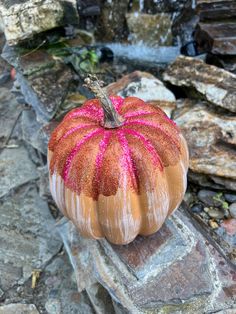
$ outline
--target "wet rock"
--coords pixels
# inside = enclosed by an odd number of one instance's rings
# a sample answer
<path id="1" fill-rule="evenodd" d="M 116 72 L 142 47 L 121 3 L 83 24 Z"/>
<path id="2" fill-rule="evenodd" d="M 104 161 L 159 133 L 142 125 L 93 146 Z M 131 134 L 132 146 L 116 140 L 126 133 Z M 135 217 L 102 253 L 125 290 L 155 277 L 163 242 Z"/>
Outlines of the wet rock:
<path id="1" fill-rule="evenodd" d="M 236 234 L 236 220 L 235 218 L 231 218 L 231 219 L 224 220 L 222 224 L 221 225 L 226 231 L 228 235 L 233 236 Z"/>
<path id="2" fill-rule="evenodd" d="M 200 190 L 197 195 L 198 199 L 204 203 L 205 205 L 212 206 L 219 206 L 223 203 L 218 200 L 217 199 L 217 193 L 213 191 L 207 190 Z"/>
<path id="3" fill-rule="evenodd" d="M 1 213 L 0 232 L 1 243 L 0 254 L 0 269 L 5 271 L 1 271 L 1 287 L 4 291 L 7 290 L 17 283 L 22 284 L 30 277 L 33 269 L 42 269 L 45 265 L 61 248 L 61 242 L 57 235 L 53 232 L 54 228 L 54 220 L 49 211 L 47 203 L 40 198 L 35 185 L 25 185 L 14 192 L 9 196 L 2 199 L 0 209 Z M 23 171 L 19 171 L 18 175 Z"/>
<path id="4" fill-rule="evenodd" d="M 230 215 L 234 218 L 236 218 L 236 203 L 232 203 L 229 207 L 229 209 Z"/>
<path id="5" fill-rule="evenodd" d="M 0 169 L 0 197 L 2 197 L 13 189 L 26 183 L 30 181 L 38 178 L 38 174 L 35 166 L 30 159 L 26 150 L 24 147 L 20 147 L 14 148 L 5 149 L 1 152 Z"/>
<path id="6" fill-rule="evenodd" d="M 151 47 L 166 46 L 171 46 L 173 38 L 172 36 L 171 29 L 172 22 L 170 14 L 164 13 L 157 14 L 153 15 L 135 12 L 136 13 L 130 13 L 125 16 L 127 21 L 129 32 L 129 38 L 130 43 L 135 44 L 146 45 Z"/>
<path id="7" fill-rule="evenodd" d="M 225 200 L 230 203 L 232 203 L 236 202 L 236 194 L 232 194 L 226 193 L 224 195 Z"/>
<path id="8" fill-rule="evenodd" d="M 198 213 L 202 212 L 204 207 L 201 203 L 196 203 L 198 204 L 193 204 L 195 205 L 191 206 L 191 211 L 194 213 Z"/>
<path id="9" fill-rule="evenodd" d="M 98 41 L 107 42 L 119 41 L 127 38 L 127 31 L 126 20 L 125 16 L 127 12 L 128 6 L 129 1 L 127 0 L 122 1 L 116 0 L 111 1 L 107 0 L 102 2 L 101 7 L 101 12 L 97 19 L 95 36 Z"/>
<path id="10" fill-rule="evenodd" d="M 7 40 L 10 45 L 14 45 L 23 40 L 30 38 L 34 35 L 56 27 L 62 26 L 69 22 L 71 24 L 78 23 L 78 17 L 76 7 L 76 1 L 71 0 L 60 2 L 53 0 L 46 0 L 42 3 L 38 0 L 25 0 L 20 2 L 16 0 L 11 1 L 2 1 L 1 6 L 0 6 L 5 35 Z"/>
<path id="11" fill-rule="evenodd" d="M 156 14 L 158 11 L 159 13 L 166 12 L 174 12 L 182 10 L 188 2 L 188 0 L 182 0 L 178 1 L 174 0 L 162 0 L 154 1 L 156 0 L 153 0 L 149 1 L 144 1 L 143 5 L 143 9 L 144 11 L 152 14 Z"/>
<path id="12" fill-rule="evenodd" d="M 23 140 L 31 145 L 36 149 L 40 151 L 42 154 L 46 155 L 47 153 L 47 142 L 46 137 L 42 129 L 43 125 L 36 121 L 36 115 L 33 109 L 22 112 L 21 126 L 22 130 Z"/>
<path id="13" fill-rule="evenodd" d="M 210 208 L 207 213 L 208 213 L 208 214 L 211 218 L 218 219 L 222 219 L 225 215 L 223 211 L 216 208 Z"/>
<path id="14" fill-rule="evenodd" d="M 195 174 L 198 181 L 201 173 L 208 176 L 220 187 L 224 187 L 234 190 L 236 187 L 236 178 L 235 174 L 236 162 L 235 146 L 236 142 L 236 120 L 235 116 L 225 116 L 210 109 L 207 103 L 201 102 L 197 102 L 190 100 L 185 100 L 181 104 L 183 106 L 176 111 L 173 118 L 182 131 L 187 141 L 190 154 L 190 160 L 191 178 L 193 178 Z"/>
<path id="15" fill-rule="evenodd" d="M 34 304 L 25 304 L 18 303 L 14 304 L 11 304 L 0 306 L 0 314 L 39 314 L 39 313 Z"/>
<path id="16" fill-rule="evenodd" d="M 229 55 L 236 55 L 236 22 L 218 22 L 218 21 L 214 23 L 199 23 L 197 26 L 194 37 L 199 47 L 203 50 L 214 54 Z"/>
<path id="17" fill-rule="evenodd" d="M 159 106 L 165 111 L 168 116 L 171 116 L 171 114 L 176 107 L 175 102 L 175 97 L 173 93 L 165 87 L 163 83 L 154 76 L 146 72 L 135 71 L 130 74 L 124 76 L 119 80 L 114 83 L 109 84 L 106 88 L 108 94 L 116 94 L 122 96 L 122 97 L 133 96 L 140 98 L 145 101 L 151 102 L 155 105 Z"/>
<path id="18" fill-rule="evenodd" d="M 200 60 L 189 57 L 180 56 L 176 60 L 166 71 L 163 76 L 165 80 L 169 82 L 174 85 L 180 86 L 185 88 L 187 93 L 191 89 L 195 89 L 201 96 L 205 98 L 211 103 L 233 112 L 236 112 L 236 75 L 211 65 L 207 65 L 207 64 Z"/>

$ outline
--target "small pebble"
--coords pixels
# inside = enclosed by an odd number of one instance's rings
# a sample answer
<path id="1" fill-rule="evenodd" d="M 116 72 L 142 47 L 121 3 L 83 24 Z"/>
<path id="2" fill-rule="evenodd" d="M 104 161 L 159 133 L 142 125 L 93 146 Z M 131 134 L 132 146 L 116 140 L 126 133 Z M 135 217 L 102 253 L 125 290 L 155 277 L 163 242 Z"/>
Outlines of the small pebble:
<path id="1" fill-rule="evenodd" d="M 229 206 L 229 210 L 230 214 L 233 218 L 236 218 L 236 202 L 234 203 L 233 203 Z"/>
<path id="2" fill-rule="evenodd" d="M 210 208 L 208 212 L 207 212 L 210 217 L 213 218 L 218 219 L 222 219 L 224 216 L 224 212 L 216 208 Z"/>
<path id="3" fill-rule="evenodd" d="M 210 209 L 209 207 L 204 207 L 204 212 L 208 213 Z"/>
<path id="4" fill-rule="evenodd" d="M 206 205 L 209 206 L 215 206 L 217 207 L 221 205 L 223 203 L 215 199 L 218 193 L 217 193 L 213 191 L 202 189 L 204 190 L 200 190 L 197 195 L 198 199 Z"/>
<path id="5" fill-rule="evenodd" d="M 217 229 L 219 226 L 217 222 L 215 220 L 211 219 L 210 221 L 209 219 L 209 224 L 212 229 Z"/>
<path id="6" fill-rule="evenodd" d="M 199 203 L 196 203 L 191 206 L 191 211 L 194 213 L 198 213 L 202 212 L 204 207 L 203 204 Z"/>
<path id="7" fill-rule="evenodd" d="M 226 231 L 230 236 L 232 236 L 236 234 L 236 219 L 232 218 L 230 219 L 224 220 L 222 224 L 221 225 Z"/>
<path id="8" fill-rule="evenodd" d="M 236 202 L 236 194 L 231 194 L 228 193 L 224 194 L 224 197 L 227 202 L 232 203 Z"/>

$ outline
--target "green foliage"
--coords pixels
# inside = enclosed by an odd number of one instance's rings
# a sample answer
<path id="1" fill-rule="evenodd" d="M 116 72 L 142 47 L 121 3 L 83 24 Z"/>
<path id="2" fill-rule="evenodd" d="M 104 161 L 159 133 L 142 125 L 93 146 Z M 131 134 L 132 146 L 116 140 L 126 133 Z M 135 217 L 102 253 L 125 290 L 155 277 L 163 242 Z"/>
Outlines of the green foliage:
<path id="1" fill-rule="evenodd" d="M 228 209 L 229 207 L 228 203 L 225 201 L 223 197 L 223 193 L 221 192 L 217 193 L 213 198 L 213 200 L 214 200 L 220 203 L 221 203 L 221 207 L 224 209 Z"/>

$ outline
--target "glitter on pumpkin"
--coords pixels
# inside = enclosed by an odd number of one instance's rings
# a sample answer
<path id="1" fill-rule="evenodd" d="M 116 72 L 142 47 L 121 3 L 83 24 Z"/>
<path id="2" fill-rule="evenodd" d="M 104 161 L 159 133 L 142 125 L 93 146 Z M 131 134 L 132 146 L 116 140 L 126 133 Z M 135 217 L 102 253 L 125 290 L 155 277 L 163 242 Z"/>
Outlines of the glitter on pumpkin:
<path id="1" fill-rule="evenodd" d="M 65 181 L 65 186 L 79 194 L 83 191 L 87 196 L 97 199 L 100 194 L 108 196 L 116 194 L 114 193 L 125 184 L 137 193 L 143 188 L 151 190 L 155 189 L 155 180 L 147 176 L 146 173 L 150 173 L 152 177 L 165 166 L 178 164 L 180 156 L 180 134 L 177 126 L 165 114 L 161 109 L 134 97 L 128 97 L 124 99 L 118 96 L 110 96 L 116 110 L 126 119 L 124 125 L 118 128 L 108 130 L 101 127 L 101 123 L 103 120 L 103 111 L 99 102 L 97 99 L 88 100 L 82 107 L 73 110 L 67 114 L 60 125 L 54 130 L 49 143 L 49 150 L 53 153 L 50 165 L 50 172 L 59 174 Z M 123 179 L 125 175 L 127 180 Z"/>

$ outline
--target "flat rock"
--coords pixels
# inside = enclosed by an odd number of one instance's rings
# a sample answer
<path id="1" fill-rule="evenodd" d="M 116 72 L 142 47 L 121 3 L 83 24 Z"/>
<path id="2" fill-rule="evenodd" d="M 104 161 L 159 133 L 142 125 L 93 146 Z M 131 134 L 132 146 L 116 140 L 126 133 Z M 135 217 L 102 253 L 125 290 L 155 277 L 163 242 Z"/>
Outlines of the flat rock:
<path id="1" fill-rule="evenodd" d="M 174 85 L 180 86 L 185 88 L 187 93 L 191 89 L 195 89 L 199 94 L 213 104 L 233 112 L 236 112 L 236 75 L 214 66 L 207 64 L 200 60 L 189 57 L 179 56 L 174 63 L 169 66 L 163 76 L 164 80 L 169 82 Z"/>
<path id="2" fill-rule="evenodd" d="M 236 177 L 235 171 L 236 167 L 236 152 L 235 148 L 236 142 L 236 120 L 235 116 L 225 116 L 216 113 L 210 109 L 207 103 L 193 100 L 183 100 L 180 109 L 177 110 L 174 115 L 174 120 L 181 129 L 187 141 L 190 155 L 190 170 L 194 173 L 207 175 L 213 177 L 216 183 L 218 177 L 219 178 L 218 182 L 224 187 L 224 179 L 232 182 L 230 189 L 234 189 Z"/>
<path id="3" fill-rule="evenodd" d="M 22 284 L 30 277 L 33 269 L 42 269 L 45 265 L 61 248 L 61 243 L 60 239 L 54 232 L 54 220 L 50 213 L 47 203 L 40 198 L 35 185 L 26 185 L 11 194 L 13 195 L 1 199 L 0 212 L 1 210 L 0 235 L 1 242 L 0 249 L 0 259 L 1 281 L 0 285 L 3 290 L 7 290 L 17 283 Z"/>
<path id="4" fill-rule="evenodd" d="M 229 55 L 236 55 L 236 23 L 231 21 L 227 22 L 223 21 L 217 22 L 205 23 L 198 23 L 197 27 L 195 31 L 194 37 L 199 47 L 204 51 L 210 52 L 214 54 Z M 235 10 L 236 12 L 236 5 Z"/>
<path id="5" fill-rule="evenodd" d="M 23 40 L 30 38 L 34 35 L 51 29 L 57 27 L 65 25 L 68 23 L 78 23 L 78 16 L 76 8 L 76 1 L 72 0 L 64 1 L 62 2 L 54 0 L 47 0 L 43 1 L 39 0 L 22 0 L 24 1 L 14 0 L 9 1 L 5 0 L 1 2 L 0 8 L 4 31 L 9 45 L 14 45 Z"/>
<path id="6" fill-rule="evenodd" d="M 116 94 L 122 96 L 122 97 L 133 96 L 140 98 L 145 101 L 150 102 L 162 108 L 166 113 L 170 117 L 173 110 L 176 108 L 175 101 L 176 100 L 174 94 L 170 90 L 165 87 L 163 83 L 154 76 L 146 72 L 136 71 L 124 76 L 119 80 L 113 83 L 109 84 L 106 88 L 109 95 Z"/>
<path id="7" fill-rule="evenodd" d="M 217 0 L 196 0 L 196 11 L 200 18 L 200 21 L 215 21 L 226 20 L 232 19 L 236 17 L 236 4 L 234 0 L 219 1 Z"/>
<path id="8" fill-rule="evenodd" d="M 126 18 L 129 31 L 129 41 L 133 44 L 138 44 L 142 45 L 144 44 L 148 46 L 154 47 L 163 46 L 172 46 L 172 39 L 171 26 L 172 24 L 171 15 L 167 13 L 158 13 L 154 15 L 136 12 L 134 13 L 130 13 L 126 14 Z"/>
<path id="9" fill-rule="evenodd" d="M 22 145 L 21 147 L 5 149 L 1 152 L 0 169 L 0 197 L 2 197 L 13 189 L 26 183 L 30 181 L 38 178 L 38 174 L 35 166 L 29 157 L 26 149 Z"/>
<path id="10" fill-rule="evenodd" d="M 18 303 L 14 304 L 11 304 L 0 306 L 0 314 L 39 314 L 39 313 L 34 304 L 25 304 Z"/>
<path id="11" fill-rule="evenodd" d="M 60 227 L 60 231 L 67 246 L 71 261 L 75 268 L 79 287 L 81 287 L 81 280 L 85 281 L 86 290 L 95 284 L 90 282 L 92 277 L 104 286 L 111 296 L 116 309 L 120 313 L 157 313 L 167 311 L 167 313 L 199 314 L 203 312 L 208 313 L 226 308 L 233 302 L 230 297 L 214 302 L 223 292 L 221 285 L 222 278 L 219 279 L 214 259 L 209 259 L 209 252 L 202 237 L 178 210 L 165 224 L 160 231 L 148 237 L 138 237 L 130 244 L 123 246 L 111 245 L 106 240 L 94 241 L 81 238 L 71 223 L 63 223 Z"/>

